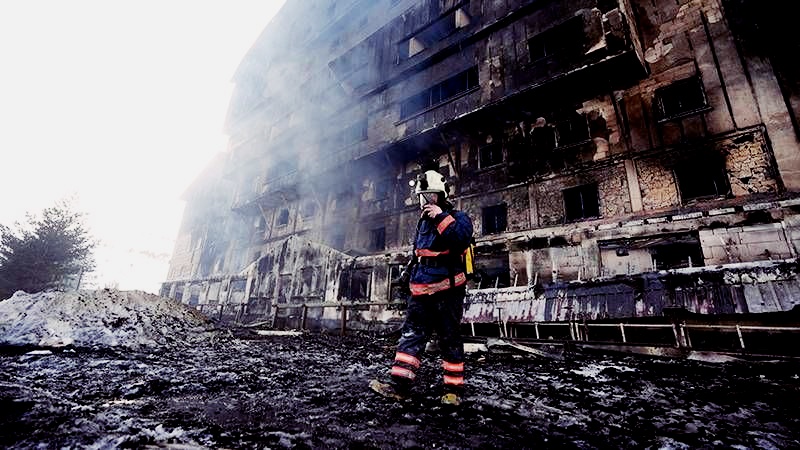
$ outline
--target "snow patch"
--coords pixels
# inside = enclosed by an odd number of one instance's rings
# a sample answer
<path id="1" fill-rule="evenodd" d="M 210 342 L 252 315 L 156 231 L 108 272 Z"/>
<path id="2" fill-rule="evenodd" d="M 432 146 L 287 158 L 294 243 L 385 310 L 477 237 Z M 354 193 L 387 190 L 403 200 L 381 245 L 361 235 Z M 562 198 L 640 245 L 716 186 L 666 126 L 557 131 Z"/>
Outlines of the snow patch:
<path id="1" fill-rule="evenodd" d="M 570 372 L 600 381 L 607 379 L 608 378 L 600 375 L 607 369 L 613 369 L 619 372 L 635 372 L 634 368 L 619 365 L 609 364 L 589 364 L 579 369 L 572 369 Z"/>
<path id="2" fill-rule="evenodd" d="M 51 347 L 62 347 L 70 345 L 78 347 L 120 347 L 134 349 L 176 343 L 183 343 L 200 338 L 208 321 L 199 313 L 176 301 L 139 291 L 122 291 L 102 289 L 97 291 L 45 292 L 33 294 L 18 291 L 9 299 L 0 302 L 0 345 Z"/>

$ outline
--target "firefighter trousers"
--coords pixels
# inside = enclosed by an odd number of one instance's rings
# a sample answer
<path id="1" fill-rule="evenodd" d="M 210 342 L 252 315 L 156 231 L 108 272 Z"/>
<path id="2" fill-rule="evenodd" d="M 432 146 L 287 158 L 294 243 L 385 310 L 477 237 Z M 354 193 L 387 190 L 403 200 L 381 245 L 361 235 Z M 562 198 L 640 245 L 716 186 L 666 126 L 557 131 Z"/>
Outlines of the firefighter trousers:
<path id="1" fill-rule="evenodd" d="M 464 357 L 463 342 L 460 331 L 460 326 L 463 315 L 463 303 L 466 291 L 465 285 L 422 296 L 411 296 L 408 301 L 407 315 L 402 328 L 402 333 L 398 343 L 395 364 L 392 371 L 393 379 L 397 384 L 410 384 L 416 377 L 416 370 L 419 366 L 419 359 L 434 331 L 436 332 L 443 362 L 445 387 L 456 389 L 463 387 L 463 365 Z"/>

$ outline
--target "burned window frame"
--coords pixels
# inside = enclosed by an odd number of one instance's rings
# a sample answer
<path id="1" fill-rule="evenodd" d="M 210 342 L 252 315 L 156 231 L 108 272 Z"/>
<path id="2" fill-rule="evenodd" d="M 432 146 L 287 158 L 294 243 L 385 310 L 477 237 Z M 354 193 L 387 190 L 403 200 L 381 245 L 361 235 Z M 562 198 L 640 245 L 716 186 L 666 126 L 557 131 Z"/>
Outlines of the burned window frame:
<path id="1" fill-rule="evenodd" d="M 697 232 L 678 232 L 674 233 L 664 232 L 657 235 L 620 238 L 608 240 L 598 241 L 599 250 L 613 250 L 618 258 L 629 256 L 634 252 L 646 252 L 650 258 L 650 271 L 669 270 L 692 267 L 700 267 L 706 264 L 703 256 L 702 245 Z"/>
<path id="2" fill-rule="evenodd" d="M 387 264 L 387 284 L 388 300 L 398 300 L 406 298 L 405 289 L 407 288 L 401 279 L 401 275 L 405 268 L 405 264 Z"/>
<path id="3" fill-rule="evenodd" d="M 702 201 L 730 197 L 731 193 L 730 181 L 725 167 L 725 163 L 720 156 L 711 155 L 702 159 L 703 164 L 696 158 L 680 161 L 671 167 L 677 191 L 682 204 L 692 203 Z M 698 184 L 711 182 L 711 185 L 703 186 L 708 189 L 704 190 Z"/>
<path id="4" fill-rule="evenodd" d="M 571 222 L 597 218 L 601 217 L 600 210 L 600 195 L 598 183 L 592 182 L 567 188 L 562 190 L 562 197 L 564 209 L 564 218 L 565 222 Z M 574 201 L 572 195 L 577 195 L 577 199 L 580 203 L 580 214 L 576 215 L 570 214 L 577 209 L 569 205 Z M 584 198 L 588 196 L 594 198 Z M 589 207 L 586 205 L 594 205 Z"/>
<path id="5" fill-rule="evenodd" d="M 478 66 L 475 65 L 452 76 L 426 89 L 406 98 L 400 102 L 400 120 L 406 120 L 420 113 L 436 107 L 462 95 L 475 89 L 479 86 L 479 79 Z"/>
<path id="6" fill-rule="evenodd" d="M 478 248 L 475 257 L 481 263 L 475 268 L 479 276 L 476 286 L 479 289 L 490 289 L 496 286 L 499 288 L 509 287 L 512 285 L 511 272 L 511 268 L 509 260 L 509 251 L 505 249 Z"/>
<path id="7" fill-rule="evenodd" d="M 352 301 L 365 300 L 369 300 L 371 294 L 372 268 L 349 268 L 341 271 L 339 275 L 339 283 L 337 295 L 337 300 L 342 300 L 347 299 Z M 353 295 L 355 285 L 357 295 Z"/>
<path id="8" fill-rule="evenodd" d="M 657 271 L 662 270 L 671 270 L 684 268 L 701 267 L 705 265 L 702 248 L 699 240 L 695 243 L 680 243 L 669 245 L 662 245 L 650 247 L 649 250 L 653 264 L 653 269 Z"/>
<path id="9" fill-rule="evenodd" d="M 590 126 L 587 114 L 575 111 L 557 117 L 552 124 L 555 130 L 556 148 L 564 148 L 583 144 L 587 142 L 591 141 L 591 135 Z"/>
<path id="10" fill-rule="evenodd" d="M 484 235 L 504 233 L 508 228 L 508 208 L 505 202 L 494 205 L 487 206 L 482 208 L 482 234 Z M 491 222 L 492 226 L 488 226 Z"/>
<path id="11" fill-rule="evenodd" d="M 700 76 L 697 75 L 679 80 L 655 90 L 653 102 L 654 102 L 656 116 L 659 123 L 675 120 L 702 113 L 711 109 L 705 89 Z M 685 106 L 680 103 L 683 98 L 683 103 L 689 103 Z M 686 99 L 691 96 L 696 98 Z"/>
<path id="12" fill-rule="evenodd" d="M 385 250 L 386 246 L 386 226 L 370 229 L 370 234 L 369 249 L 372 251 L 378 251 Z"/>
<path id="13" fill-rule="evenodd" d="M 283 227 L 288 226 L 290 213 L 288 208 L 281 208 L 276 215 L 276 227 Z"/>
<path id="14" fill-rule="evenodd" d="M 530 37 L 527 41 L 529 56 L 532 64 L 539 62 L 560 54 L 574 53 L 585 45 L 585 33 L 583 19 L 581 16 L 575 16 L 557 25 Z"/>
<path id="15" fill-rule="evenodd" d="M 461 30 L 468 27 L 472 22 L 472 18 L 465 7 L 468 2 L 462 1 L 440 16 L 440 17 L 412 33 L 408 36 L 399 41 L 396 45 L 397 51 L 397 65 L 423 52 L 437 43 L 455 34 Z M 466 18 L 466 23 L 459 23 L 459 14 Z"/>
<path id="16" fill-rule="evenodd" d="M 478 165 L 479 169 L 486 169 L 502 165 L 504 161 L 503 147 L 500 143 L 494 142 L 481 146 L 478 150 Z M 485 158 L 484 155 L 487 155 L 488 151 L 489 158 Z"/>

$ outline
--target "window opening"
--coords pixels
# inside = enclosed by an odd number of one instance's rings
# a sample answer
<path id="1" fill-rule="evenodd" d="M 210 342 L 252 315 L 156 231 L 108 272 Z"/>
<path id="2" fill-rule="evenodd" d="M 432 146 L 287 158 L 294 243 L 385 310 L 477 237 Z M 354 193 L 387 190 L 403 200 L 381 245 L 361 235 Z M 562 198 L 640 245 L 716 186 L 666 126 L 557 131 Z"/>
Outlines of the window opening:
<path id="1" fill-rule="evenodd" d="M 504 204 L 495 205 L 483 208 L 482 214 L 483 224 L 483 235 L 505 232 L 507 225 L 507 205 L 503 203 Z"/>
<path id="2" fill-rule="evenodd" d="M 556 131 L 553 124 L 548 124 L 544 118 L 540 117 L 537 120 L 531 131 L 531 139 L 533 148 L 536 153 L 540 155 L 545 155 L 552 151 L 556 146 Z"/>
<path id="3" fill-rule="evenodd" d="M 570 221 L 595 217 L 599 217 L 599 197 L 597 184 L 593 183 L 563 190 L 563 196 L 565 208 L 565 220 Z"/>
<path id="4" fill-rule="evenodd" d="M 652 247 L 651 253 L 655 270 L 665 270 L 703 266 L 704 262 L 702 254 L 702 249 L 699 243 L 692 244 L 690 243 L 675 243 L 675 244 Z"/>
<path id="5" fill-rule="evenodd" d="M 389 300 L 400 299 L 405 299 L 404 289 L 406 288 L 400 279 L 402 271 L 405 269 L 405 266 L 398 264 L 389 265 L 388 276 Z"/>
<path id="6" fill-rule="evenodd" d="M 280 226 L 284 226 L 288 224 L 289 218 L 289 210 L 285 208 L 284 207 L 279 213 L 277 221 L 277 225 Z"/>
<path id="7" fill-rule="evenodd" d="M 370 250 L 381 250 L 385 249 L 385 227 L 375 229 L 371 230 L 370 237 L 371 237 L 370 242 Z"/>
<path id="8" fill-rule="evenodd" d="M 246 288 L 247 279 L 236 279 L 235 280 L 231 280 L 230 287 L 230 291 L 233 292 L 244 292 Z"/>
<path id="9" fill-rule="evenodd" d="M 674 171 L 681 197 L 684 202 L 706 198 L 712 198 L 726 196 L 729 192 L 729 187 L 727 177 L 723 167 L 721 163 L 707 160 L 694 160 L 690 162 L 683 163 L 675 167 Z"/>
<path id="10" fill-rule="evenodd" d="M 581 17 L 576 17 L 532 37 L 528 42 L 530 57 L 533 62 L 561 53 L 571 53 L 582 48 L 584 35 L 583 25 L 583 21 Z"/>
<path id="11" fill-rule="evenodd" d="M 490 144 L 480 148 L 480 155 L 479 160 L 480 168 L 486 168 L 500 164 L 503 162 L 502 146 L 498 144 L 494 143 L 495 144 Z"/>
<path id="12" fill-rule="evenodd" d="M 369 298 L 370 293 L 369 289 L 371 276 L 371 269 L 350 269 L 344 270 L 340 273 L 339 282 L 338 299 L 361 300 L 365 300 Z"/>
<path id="13" fill-rule="evenodd" d="M 401 103 L 401 118 L 406 118 L 418 112 L 439 104 L 444 102 L 460 94 L 478 86 L 478 73 L 477 66 L 468 69 L 433 86 L 423 91 L 408 98 Z"/>
<path id="14" fill-rule="evenodd" d="M 700 78 L 695 76 L 690 78 L 678 81 L 673 83 L 668 86 L 657 89 L 655 95 L 655 103 L 658 115 L 661 121 L 671 120 L 702 111 L 708 108 L 707 99 Z"/>
<path id="15" fill-rule="evenodd" d="M 480 276 L 479 289 L 509 287 L 512 283 L 508 251 L 503 251 L 488 253 L 480 250 L 476 256 L 476 260 L 480 262 L 477 268 L 477 272 Z"/>
<path id="16" fill-rule="evenodd" d="M 578 113 L 573 111 L 561 120 L 556 122 L 555 125 L 557 136 L 557 147 L 563 147 L 588 141 L 590 138 L 589 126 L 586 115 Z"/>
<path id="17" fill-rule="evenodd" d="M 392 180 L 388 179 L 381 180 L 375 183 L 375 200 L 382 200 L 388 198 L 390 194 L 392 184 Z"/>

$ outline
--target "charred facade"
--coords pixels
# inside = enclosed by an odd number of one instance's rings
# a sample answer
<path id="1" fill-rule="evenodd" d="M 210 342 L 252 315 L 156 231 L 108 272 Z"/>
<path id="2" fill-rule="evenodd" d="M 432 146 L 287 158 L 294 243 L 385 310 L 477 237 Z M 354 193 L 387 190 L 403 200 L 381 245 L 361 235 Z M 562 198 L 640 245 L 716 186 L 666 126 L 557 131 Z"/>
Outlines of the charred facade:
<path id="1" fill-rule="evenodd" d="M 240 63 L 228 115 L 229 150 L 213 162 L 186 194 L 186 212 L 162 294 L 193 304 L 208 312 L 276 323 L 353 321 L 362 324 L 396 319 L 394 279 L 407 260 L 419 210 L 407 182 L 422 169 L 433 168 L 447 175 L 454 186 L 453 202 L 475 222 L 480 281 L 472 281 L 467 321 L 513 320 L 523 322 L 661 315 L 665 307 L 684 307 L 696 312 L 749 312 L 790 310 L 800 299 L 800 286 L 795 275 L 800 228 L 800 145 L 798 141 L 799 83 L 795 65 L 763 35 L 766 29 L 795 49 L 785 22 L 745 0 L 289 0 Z"/>

